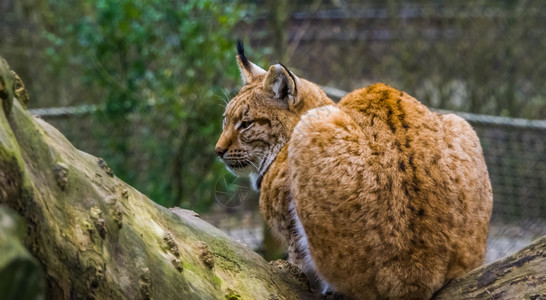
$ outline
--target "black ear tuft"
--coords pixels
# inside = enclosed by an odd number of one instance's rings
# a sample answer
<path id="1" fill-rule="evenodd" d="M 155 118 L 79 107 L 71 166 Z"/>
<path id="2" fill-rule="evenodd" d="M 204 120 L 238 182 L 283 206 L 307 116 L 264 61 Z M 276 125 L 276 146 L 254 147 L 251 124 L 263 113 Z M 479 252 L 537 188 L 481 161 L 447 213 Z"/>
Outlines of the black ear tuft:
<path id="1" fill-rule="evenodd" d="M 237 50 L 239 55 L 244 56 L 244 46 L 243 42 L 239 39 L 237 39 Z"/>
<path id="2" fill-rule="evenodd" d="M 243 42 L 239 39 L 237 39 L 237 48 L 238 54 L 245 69 L 249 70 L 251 69 L 250 64 L 244 53 L 244 46 Z"/>

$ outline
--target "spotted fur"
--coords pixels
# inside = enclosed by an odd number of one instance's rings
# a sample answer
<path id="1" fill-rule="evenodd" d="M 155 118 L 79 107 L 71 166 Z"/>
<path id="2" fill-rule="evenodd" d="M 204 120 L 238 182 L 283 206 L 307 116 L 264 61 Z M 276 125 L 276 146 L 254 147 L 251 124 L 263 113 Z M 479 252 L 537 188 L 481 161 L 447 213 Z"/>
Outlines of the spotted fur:
<path id="1" fill-rule="evenodd" d="M 238 60 L 245 85 L 227 107 L 224 116 L 224 130 L 217 144 L 216 151 L 228 168 L 237 175 L 250 177 L 254 188 L 260 191 L 260 212 L 277 236 L 286 242 L 291 262 L 299 266 L 313 280 L 328 288 L 357 299 L 427 299 L 447 281 L 482 264 L 484 259 L 487 233 L 492 204 L 491 186 L 478 138 L 470 126 L 456 115 L 436 115 L 409 95 L 382 84 L 378 84 L 350 93 L 336 105 L 315 84 L 297 77 L 281 64 L 272 65 L 267 72 L 246 59 L 240 45 Z"/>
<path id="2" fill-rule="evenodd" d="M 492 192 L 487 170 L 478 138 L 468 123 L 454 115 L 436 115 L 412 97 L 381 83 L 352 92 L 342 99 L 335 109 L 314 109 L 305 114 L 295 129 L 288 147 L 288 168 L 291 179 L 290 192 L 307 237 L 310 253 L 319 274 L 336 290 L 355 298 L 372 299 L 428 299 L 447 281 L 482 264 L 484 259 L 488 226 L 492 205 Z"/>

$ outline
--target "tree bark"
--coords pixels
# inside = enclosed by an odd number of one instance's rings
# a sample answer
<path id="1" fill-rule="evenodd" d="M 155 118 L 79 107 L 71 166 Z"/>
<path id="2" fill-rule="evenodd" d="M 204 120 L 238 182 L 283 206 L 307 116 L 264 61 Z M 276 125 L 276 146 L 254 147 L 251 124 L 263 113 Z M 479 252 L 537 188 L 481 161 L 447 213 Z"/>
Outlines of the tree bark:
<path id="1" fill-rule="evenodd" d="M 530 245 L 515 254 L 476 269 L 450 282 L 437 293 L 435 299 L 439 300 L 464 299 L 546 299 L 546 236 L 542 236 Z"/>
<path id="2" fill-rule="evenodd" d="M 45 294 L 48 299 L 98 298 L 103 299 L 313 299 L 325 297 L 310 291 L 307 280 L 297 268 L 284 261 L 269 263 L 246 246 L 236 242 L 218 229 L 201 220 L 195 213 L 181 209 L 167 209 L 158 205 L 116 177 L 103 160 L 75 149 L 58 130 L 39 118 L 31 116 L 17 99 L 29 99 L 6 63 L 0 58 L 0 97 L 3 105 L 0 114 L 0 205 L 13 209 L 26 223 L 25 247 L 37 260 L 30 256 L 22 246 L 14 247 L 16 255 L 8 257 L 4 249 L 17 242 L 18 238 L 7 238 L 4 221 L 0 222 L 0 248 L 2 255 L 0 262 L 0 283 L 8 282 L 4 278 L 24 269 L 26 281 L 20 281 L 38 291 L 34 294 L 39 300 L 42 271 L 46 282 Z M 535 299 L 543 297 L 545 289 L 545 237 L 513 256 L 478 269 L 450 283 L 436 295 L 438 300 L 470 297 L 487 298 L 493 296 Z M 0 285 L 0 293 L 18 287 L 14 284 Z M 19 256 L 27 264 L 12 264 Z M 6 220 L 0 209 L 0 220 Z M 27 279 L 36 275 L 36 281 Z"/>

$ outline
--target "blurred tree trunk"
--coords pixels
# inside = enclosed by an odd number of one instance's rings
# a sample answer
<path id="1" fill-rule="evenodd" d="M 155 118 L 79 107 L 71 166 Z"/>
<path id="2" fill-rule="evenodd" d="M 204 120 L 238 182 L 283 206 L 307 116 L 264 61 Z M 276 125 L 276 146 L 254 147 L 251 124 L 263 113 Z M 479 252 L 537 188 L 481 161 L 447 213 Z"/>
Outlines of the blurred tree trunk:
<path id="1" fill-rule="evenodd" d="M 273 50 L 274 59 L 284 64 L 288 64 L 289 62 L 285 56 L 288 43 L 287 35 L 288 31 L 287 23 L 290 13 L 288 0 L 267 0 L 266 3 L 269 12 L 268 19 L 268 26 L 270 34 L 270 39 Z"/>
<path id="2" fill-rule="evenodd" d="M 10 209 L 6 208 L 0 206 L 0 297 L 3 299 L 44 299 L 45 295 L 45 282 L 39 262 L 26 250 L 23 244 L 26 229 L 23 225 L 21 218 Z"/>
<path id="3" fill-rule="evenodd" d="M 263 223 L 263 239 L 261 252 L 265 259 L 269 261 L 284 258 L 286 255 L 286 247 L 275 237 L 271 231 L 271 229 L 265 220 Z"/>
<path id="4" fill-rule="evenodd" d="M 247 247 L 236 242 L 216 228 L 203 221 L 193 212 L 180 209 L 167 209 L 158 205 L 116 177 L 104 161 L 74 148 L 59 131 L 39 118 L 32 117 L 17 99 L 26 99 L 25 91 L 5 62 L 0 57 L 0 99 L 2 103 L 0 114 L 0 252 L 0 296 L 43 298 L 42 273 L 36 261 L 21 244 L 20 240 L 25 231 L 24 246 L 39 262 L 46 280 L 46 298 L 51 299 L 262 299 L 308 299 L 341 298 L 310 293 L 308 283 L 301 271 L 283 260 L 270 264 Z M 516 254 L 475 270 L 451 282 L 437 293 L 437 299 L 471 298 L 476 299 L 543 299 L 546 294 L 546 236 Z M 26 228 L 11 223 L 18 223 L 2 206 L 12 208 L 26 221 Z"/>

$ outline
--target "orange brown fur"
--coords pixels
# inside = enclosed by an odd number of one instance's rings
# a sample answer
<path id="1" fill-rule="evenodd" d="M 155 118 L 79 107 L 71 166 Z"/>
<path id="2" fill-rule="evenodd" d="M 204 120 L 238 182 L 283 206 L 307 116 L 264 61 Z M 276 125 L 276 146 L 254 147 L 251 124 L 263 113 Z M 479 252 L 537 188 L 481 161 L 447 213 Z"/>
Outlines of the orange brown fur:
<path id="1" fill-rule="evenodd" d="M 268 72 L 260 69 L 244 69 L 239 59 L 246 85 L 225 109 L 226 124 L 217 146 L 217 152 L 236 174 L 258 178 L 254 186 L 260 190 L 260 211 L 275 233 L 288 244 L 290 260 L 333 290 L 357 299 L 427 299 L 447 281 L 482 264 L 484 259 L 488 225 L 492 204 L 492 192 L 478 137 L 465 121 L 454 115 L 437 115 L 409 95 L 382 84 L 378 84 L 350 93 L 336 105 L 314 84 L 294 76 L 285 68 L 272 66 Z M 239 168 L 231 160 L 244 162 L 246 158 L 255 166 Z M 248 129 L 241 130 L 241 119 L 253 119 Z"/>
<path id="2" fill-rule="evenodd" d="M 454 115 L 436 115 L 409 95 L 382 84 L 375 85 L 352 92 L 341 100 L 335 111 L 317 118 L 310 112 L 303 117 L 292 136 L 288 156 L 292 196 L 309 242 L 310 252 L 318 271 L 336 290 L 356 298 L 427 299 L 447 281 L 482 264 L 484 259 L 488 227 L 492 204 L 492 190 L 478 137 L 466 121 Z"/>

